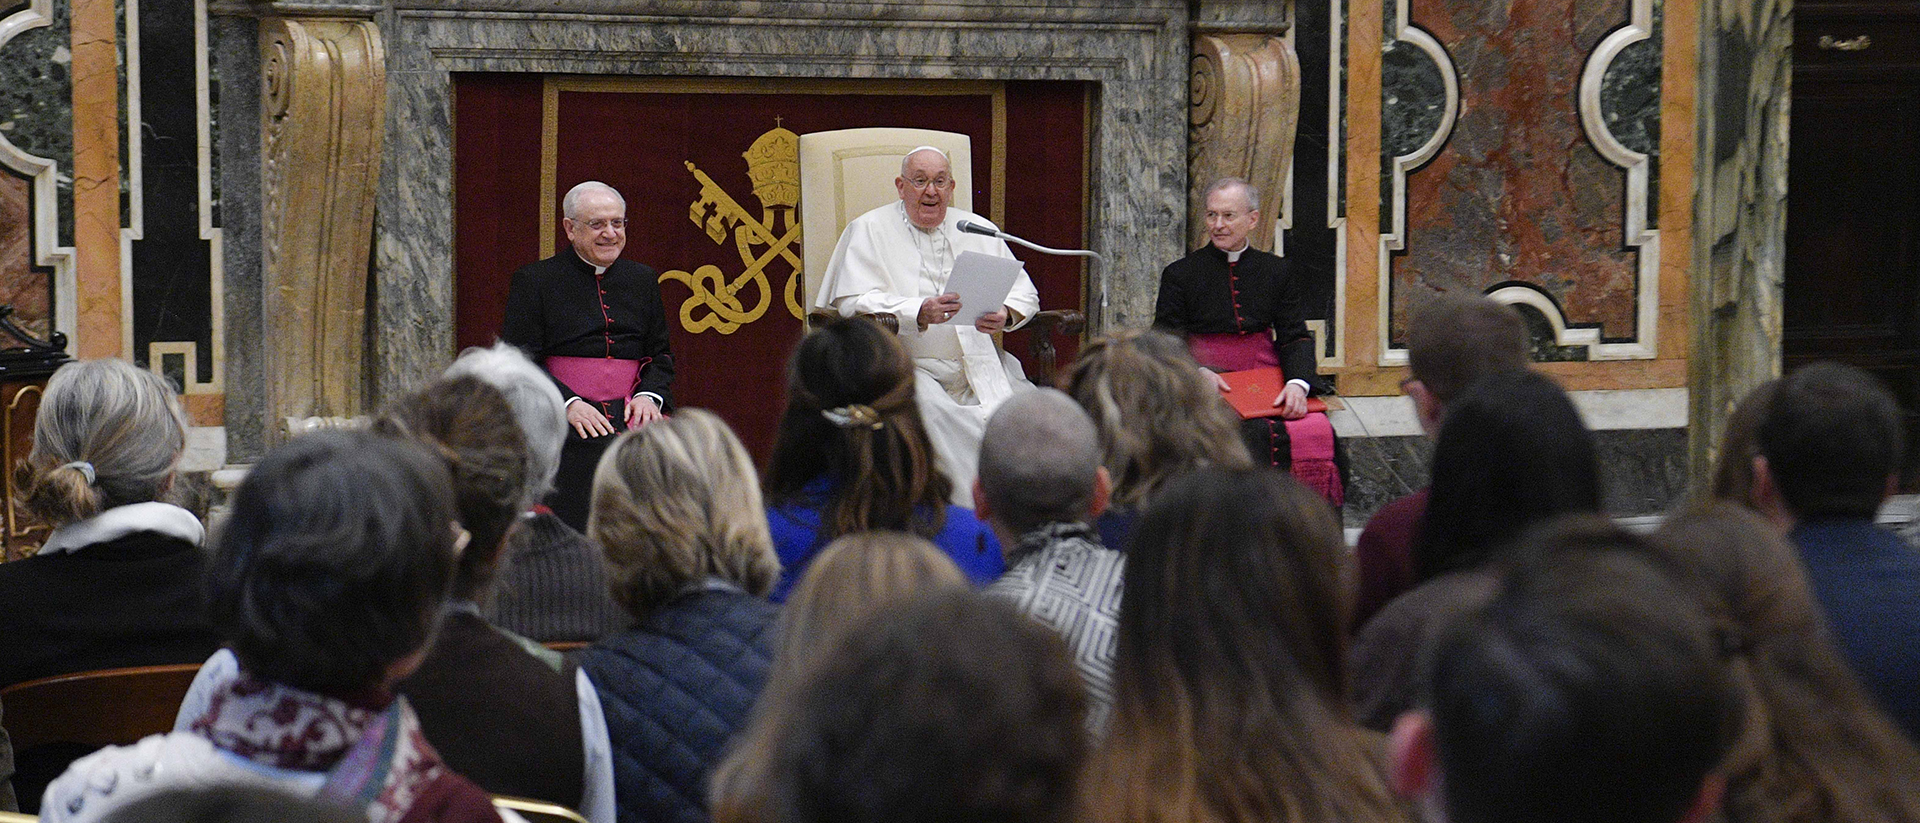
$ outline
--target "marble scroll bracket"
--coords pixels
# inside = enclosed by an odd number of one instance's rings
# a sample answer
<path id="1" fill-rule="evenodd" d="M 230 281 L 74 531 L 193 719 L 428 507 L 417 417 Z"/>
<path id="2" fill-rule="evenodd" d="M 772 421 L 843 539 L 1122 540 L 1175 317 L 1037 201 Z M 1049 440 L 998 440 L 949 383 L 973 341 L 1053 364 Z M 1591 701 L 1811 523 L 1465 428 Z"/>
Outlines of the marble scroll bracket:
<path id="1" fill-rule="evenodd" d="M 294 421 L 317 417 L 339 419 L 362 415 L 367 378 L 367 284 L 386 105 L 384 46 L 378 26 L 366 19 L 270 17 L 261 21 L 263 234 L 264 238 L 263 338 L 268 421 Z M 270 424 L 269 438 L 285 437 L 287 431 Z"/>
<path id="2" fill-rule="evenodd" d="M 1625 170 L 1627 187 L 1622 237 L 1627 246 L 1639 249 L 1635 293 L 1636 340 L 1597 344 L 1590 349 L 1592 360 L 1653 359 L 1658 353 L 1660 231 L 1647 225 L 1650 205 L 1649 174 L 1652 160 L 1649 154 L 1625 146 L 1608 125 L 1602 103 L 1602 92 L 1607 70 L 1628 47 L 1653 36 L 1653 0 L 1631 0 L 1630 22 L 1606 36 L 1590 55 L 1582 73 L 1577 99 L 1582 128 L 1594 148 L 1606 161 Z"/>
<path id="3" fill-rule="evenodd" d="M 1404 153 L 1396 153 L 1384 159 L 1387 200 L 1378 249 L 1377 363 L 1381 366 L 1403 366 L 1409 361 L 1405 347 L 1394 348 L 1391 337 L 1392 254 L 1406 249 L 1407 239 L 1407 175 L 1432 160 L 1446 143 L 1458 118 L 1461 100 L 1457 69 L 1443 46 L 1427 31 L 1411 24 L 1408 17 L 1410 1 L 1395 2 L 1395 17 L 1386 24 L 1389 34 L 1384 50 L 1411 47 L 1419 56 L 1430 62 L 1437 73 L 1444 93 L 1438 118 L 1425 139 Z M 1383 82 L 1382 95 L 1391 95 L 1394 91 Z M 1394 106 L 1383 106 L 1383 116 Z"/>
<path id="4" fill-rule="evenodd" d="M 1206 243 L 1204 192 L 1211 181 L 1230 176 L 1246 179 L 1263 194 L 1261 216 L 1252 233 L 1252 245 L 1261 248 L 1278 248 L 1277 218 L 1283 210 L 1297 129 L 1301 86 L 1300 65 L 1291 44 L 1279 34 L 1202 30 L 1194 36 L 1190 73 L 1189 167 L 1189 249 Z"/>
<path id="5" fill-rule="evenodd" d="M 55 160 L 34 155 L 21 149 L 9 140 L 5 132 L 0 132 L 0 164 L 30 181 L 31 233 L 34 265 L 50 268 L 53 273 L 53 286 L 51 330 L 73 335 L 78 327 L 76 258 L 74 247 L 61 245 L 59 241 L 59 217 L 58 164 Z M 16 37 L 28 31 L 53 25 L 52 0 L 32 0 L 26 6 L 0 20 L 0 53 Z"/>

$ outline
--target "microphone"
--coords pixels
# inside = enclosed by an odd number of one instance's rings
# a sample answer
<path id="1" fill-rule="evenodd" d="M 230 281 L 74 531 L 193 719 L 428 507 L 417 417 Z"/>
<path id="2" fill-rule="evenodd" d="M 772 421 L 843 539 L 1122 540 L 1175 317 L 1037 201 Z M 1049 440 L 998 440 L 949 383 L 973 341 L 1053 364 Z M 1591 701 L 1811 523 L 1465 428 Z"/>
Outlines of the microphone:
<path id="1" fill-rule="evenodd" d="M 969 220 L 960 220 L 956 227 L 959 231 L 988 236 L 1004 238 L 1005 234 L 991 224 L 979 223 Z"/>

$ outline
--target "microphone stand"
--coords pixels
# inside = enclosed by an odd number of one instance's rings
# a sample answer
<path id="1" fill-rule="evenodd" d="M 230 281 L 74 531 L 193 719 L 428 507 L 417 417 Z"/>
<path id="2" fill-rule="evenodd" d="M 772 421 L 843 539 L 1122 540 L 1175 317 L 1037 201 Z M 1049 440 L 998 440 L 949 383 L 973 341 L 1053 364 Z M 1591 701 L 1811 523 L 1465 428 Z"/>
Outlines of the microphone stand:
<path id="1" fill-rule="evenodd" d="M 962 220 L 957 227 L 960 231 L 994 237 L 1021 245 L 1027 248 L 1049 255 L 1086 257 L 1104 264 L 1106 262 L 1104 256 L 1095 251 L 1083 249 L 1058 249 L 1037 244 L 1000 230 L 988 224 L 976 223 L 969 220 Z M 1103 275 L 1098 278 L 1100 285 L 1100 296 L 1101 318 L 1104 323 L 1108 307 L 1108 285 Z"/>

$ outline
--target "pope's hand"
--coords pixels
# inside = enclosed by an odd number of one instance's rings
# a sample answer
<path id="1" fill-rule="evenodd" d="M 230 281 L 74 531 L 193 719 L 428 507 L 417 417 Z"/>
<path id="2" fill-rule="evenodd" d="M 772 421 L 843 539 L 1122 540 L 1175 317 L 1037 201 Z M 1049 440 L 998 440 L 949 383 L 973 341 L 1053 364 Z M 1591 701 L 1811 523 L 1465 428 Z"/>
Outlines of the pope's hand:
<path id="1" fill-rule="evenodd" d="M 917 316 L 918 325 L 923 329 L 929 326 L 946 322 L 962 308 L 959 294 L 949 292 L 924 300 Z"/>
<path id="2" fill-rule="evenodd" d="M 975 328 L 983 333 L 990 334 L 998 332 L 1004 329 L 1009 315 L 1007 310 L 1003 307 L 1002 311 L 979 316 L 975 322 Z"/>

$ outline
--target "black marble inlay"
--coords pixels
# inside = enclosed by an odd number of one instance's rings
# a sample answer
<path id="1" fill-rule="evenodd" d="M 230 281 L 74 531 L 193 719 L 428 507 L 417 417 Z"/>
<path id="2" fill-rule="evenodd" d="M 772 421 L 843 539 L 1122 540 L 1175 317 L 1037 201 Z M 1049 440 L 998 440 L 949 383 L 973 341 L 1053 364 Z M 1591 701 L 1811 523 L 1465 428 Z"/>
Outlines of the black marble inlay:
<path id="1" fill-rule="evenodd" d="M 211 244 L 200 236 L 198 146 L 194 20 L 192 4 L 142 3 L 139 10 L 141 49 L 139 71 L 142 115 L 140 148 L 143 170 L 144 235 L 132 245 L 133 360 L 146 366 L 150 342 L 196 342 L 198 374 L 203 381 L 212 377 Z M 185 375 L 185 363 L 162 363 L 178 377 Z"/>
<path id="2" fill-rule="evenodd" d="M 1328 87 L 1329 4 L 1304 3 L 1295 5 L 1294 45 L 1301 69 L 1301 86 L 1291 194 L 1292 228 L 1286 233 L 1284 251 L 1293 275 L 1305 279 L 1307 316 L 1326 319 L 1326 333 L 1321 339 L 1321 356 L 1331 356 L 1335 351 L 1341 324 L 1334 301 L 1339 274 L 1335 269 L 1338 232 L 1330 226 L 1326 170 L 1337 154 L 1329 134 Z"/>
<path id="3" fill-rule="evenodd" d="M 1565 346 L 1557 345 L 1554 330 L 1546 315 L 1533 306 L 1524 304 L 1512 304 L 1525 321 L 1528 334 L 1529 357 L 1535 362 L 1584 362 L 1590 359 L 1588 346 L 1580 345 Z"/>
<path id="4" fill-rule="evenodd" d="M 1346 501 L 1342 511 L 1345 527 L 1360 528 L 1382 506 L 1427 485 L 1430 479 L 1433 442 L 1423 435 L 1406 436 L 1341 438 L 1339 442 L 1347 461 Z"/>
<path id="5" fill-rule="evenodd" d="M 62 245 L 72 245 L 72 138 L 70 20 L 68 0 L 52 0 L 49 9 L 52 24 L 18 34 L 0 50 L 0 134 L 21 151 L 57 162 L 58 242 Z M 16 12 L 26 4 L 11 4 Z M 44 208 L 47 204 L 35 203 L 35 208 Z"/>
<path id="6" fill-rule="evenodd" d="M 1663 50 L 1662 1 L 1653 0 L 1651 12 L 1652 23 L 1650 36 L 1623 49 L 1603 73 L 1600 95 L 1601 118 L 1610 133 L 1627 149 L 1649 155 L 1648 181 L 1649 203 L 1655 202 L 1654 192 L 1658 192 L 1661 89 Z M 1649 208 L 1646 220 L 1649 228 L 1657 228 L 1657 209 Z"/>
<path id="7" fill-rule="evenodd" d="M 1432 137 L 1441 127 L 1446 103 L 1445 82 L 1439 66 L 1427 52 L 1407 42 L 1396 39 L 1396 0 L 1387 0 L 1384 12 L 1386 21 L 1382 60 L 1382 147 L 1383 159 L 1410 154 Z"/>

